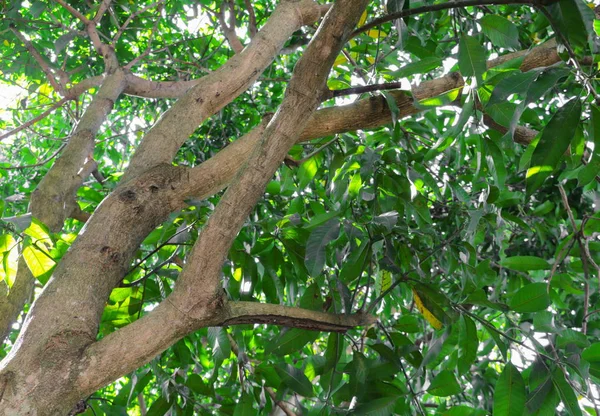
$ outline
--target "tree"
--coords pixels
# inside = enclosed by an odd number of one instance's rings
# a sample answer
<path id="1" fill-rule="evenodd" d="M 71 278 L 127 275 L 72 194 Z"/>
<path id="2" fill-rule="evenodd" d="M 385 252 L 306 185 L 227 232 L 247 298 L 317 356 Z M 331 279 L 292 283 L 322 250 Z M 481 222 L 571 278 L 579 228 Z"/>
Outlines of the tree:
<path id="1" fill-rule="evenodd" d="M 0 352 L 0 415 L 134 414 L 396 414 L 493 415 L 600 414 L 600 294 L 600 216 L 595 213 L 600 169 L 600 98 L 596 91 L 595 57 L 599 46 L 593 8 L 581 0 L 463 0 L 448 2 L 338 0 L 330 6 L 307 0 L 132 2 L 10 1 L 1 5 L 2 83 L 26 91 L 0 119 L 2 210 L 0 302 L 0 333 L 5 341 Z"/>

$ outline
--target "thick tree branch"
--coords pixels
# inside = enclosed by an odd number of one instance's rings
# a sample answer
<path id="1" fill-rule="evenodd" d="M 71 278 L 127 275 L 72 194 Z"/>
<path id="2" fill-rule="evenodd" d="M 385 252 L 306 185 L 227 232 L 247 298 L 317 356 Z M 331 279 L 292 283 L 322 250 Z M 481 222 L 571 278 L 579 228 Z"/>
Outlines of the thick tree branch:
<path id="1" fill-rule="evenodd" d="M 325 18 L 317 34 L 296 66 L 284 100 L 278 112 L 266 128 L 257 147 L 221 200 L 203 229 L 178 279 L 175 289 L 169 297 L 142 319 L 110 335 L 88 348 L 80 382 L 84 387 L 82 392 L 92 391 L 101 386 L 94 381 L 106 374 L 107 365 L 112 378 L 136 367 L 143 361 L 161 351 L 189 331 L 223 319 L 230 319 L 230 323 L 243 322 L 242 314 L 256 312 L 253 319 L 259 322 L 272 321 L 276 313 L 299 313 L 295 320 L 284 321 L 318 329 L 312 319 L 327 319 L 323 324 L 331 330 L 344 330 L 344 322 L 338 318 L 328 322 L 330 315 L 313 312 L 300 314 L 295 308 L 291 310 L 275 306 L 261 306 L 239 303 L 234 307 L 232 316 L 221 287 L 219 279 L 224 259 L 233 241 L 251 210 L 264 191 L 264 187 L 280 164 L 307 121 L 307 116 L 316 109 L 326 88 L 326 78 L 335 59 L 366 6 L 368 0 L 342 0 L 337 2 Z M 140 329 L 154 335 L 141 345 L 131 345 L 118 362 L 111 365 L 107 361 L 117 349 L 122 348 L 124 340 L 139 336 Z M 356 323 L 372 322 L 361 317 Z M 167 319 L 173 315 L 178 315 L 176 320 Z"/>
<path id="2" fill-rule="evenodd" d="M 222 0 L 221 5 L 217 14 L 218 21 L 222 31 L 231 47 L 235 53 L 240 53 L 244 47 L 237 35 L 235 31 L 236 25 L 235 8 L 233 0 Z M 229 13 L 229 23 L 227 23 L 225 19 L 225 14 L 227 10 Z"/>
<path id="3" fill-rule="evenodd" d="M 346 132 L 376 128 L 392 122 L 392 114 L 383 96 L 367 97 L 349 105 L 324 108 L 313 113 L 297 142 L 312 140 Z M 261 132 L 265 127 L 265 121 L 252 131 L 230 144 L 210 159 L 192 169 L 189 175 L 190 181 L 182 189 L 182 199 L 193 197 L 203 199 L 225 188 L 245 162 L 260 139 Z M 412 90 L 412 96 L 401 91 L 392 91 L 388 93 L 395 99 L 398 109 L 398 119 L 404 118 L 422 111 L 414 105 L 413 99 L 420 100 L 436 96 L 465 85 L 459 73 L 452 73 L 441 78 L 424 82 Z M 489 67 L 495 66 L 513 59 L 522 58 L 521 70 L 525 71 L 538 67 L 545 67 L 560 61 L 560 57 L 556 54 L 554 41 L 550 41 L 530 51 L 512 53 L 488 62 Z M 519 143 L 528 144 L 537 133 L 529 129 L 518 127 L 513 138 Z M 494 122 L 488 116 L 485 123 L 495 129 L 505 132 L 505 128 Z"/>
<path id="4" fill-rule="evenodd" d="M 146 134 L 136 152 L 125 175 L 126 180 L 146 169 L 161 163 L 170 163 L 179 148 L 190 136 L 201 122 L 230 102 L 249 87 L 272 61 L 292 33 L 303 25 L 312 23 L 320 17 L 321 7 L 309 0 L 302 0 L 298 2 L 283 1 L 279 4 L 265 25 L 246 48 L 241 53 L 237 54 L 218 70 L 204 77 L 169 109 L 157 124 Z"/>
<path id="5" fill-rule="evenodd" d="M 108 77 L 88 107 L 61 155 L 39 184 L 32 194 L 30 204 L 30 210 L 33 216 L 49 227 L 52 232 L 57 232 L 61 230 L 65 219 L 69 217 L 76 207 L 75 195 L 77 190 L 96 165 L 93 159 L 94 139 L 97 132 L 111 110 L 115 101 L 122 92 L 125 86 L 125 78 L 123 72 L 118 72 Z M 35 281 L 24 261 L 20 260 L 15 283 L 19 290 L 12 292 L 7 302 L 2 302 L 5 309 L 0 317 L 0 334 L 3 340 L 12 324 L 16 319 L 24 304 L 31 295 Z"/>
<path id="6" fill-rule="evenodd" d="M 111 0 L 102 0 L 97 12 L 93 19 L 92 19 L 95 24 L 98 24 L 110 6 L 111 4 Z"/>
<path id="7" fill-rule="evenodd" d="M 111 110 L 116 100 L 121 94 L 125 87 L 125 75 L 120 71 L 107 77 L 78 124 L 62 154 L 31 195 L 31 208 L 33 216 L 39 219 L 54 232 L 58 232 L 62 227 L 64 221 L 69 215 L 75 203 L 74 198 L 76 192 L 84 180 L 95 167 L 95 163 L 92 159 L 95 135 Z"/>
<path id="8" fill-rule="evenodd" d="M 353 314 L 349 315 L 333 314 L 300 308 L 266 303 L 236 301 L 227 303 L 228 315 L 220 324 L 220 326 L 243 324 L 255 324 L 260 323 L 312 330 L 330 332 L 345 332 L 353 328 L 360 326 L 368 326 L 376 323 L 376 317 L 365 314 Z"/>

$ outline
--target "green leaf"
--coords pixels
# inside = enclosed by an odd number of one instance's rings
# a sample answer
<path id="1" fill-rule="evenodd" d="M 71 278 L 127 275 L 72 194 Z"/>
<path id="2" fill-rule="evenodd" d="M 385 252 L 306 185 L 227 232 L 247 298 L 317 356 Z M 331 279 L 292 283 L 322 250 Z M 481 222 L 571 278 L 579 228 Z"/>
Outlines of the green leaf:
<path id="1" fill-rule="evenodd" d="M 545 260 L 541 258 L 534 256 L 514 256 L 512 257 L 508 257 L 500 261 L 500 265 L 506 268 L 518 271 L 522 271 L 524 272 L 534 270 L 550 270 L 551 268 L 550 264 Z"/>
<path id="2" fill-rule="evenodd" d="M 353 359 L 351 363 L 351 368 L 349 373 L 350 379 L 349 384 L 350 390 L 354 395 L 358 396 L 362 395 L 365 384 L 367 380 L 368 371 L 369 369 L 367 360 L 365 356 L 361 353 L 357 351 L 353 351 Z"/>
<path id="3" fill-rule="evenodd" d="M 344 343 L 343 337 L 341 334 L 333 332 L 329 334 L 327 342 L 327 347 L 325 353 L 326 362 L 324 371 L 328 371 L 333 368 L 337 365 L 341 358 L 343 353 Z"/>
<path id="4" fill-rule="evenodd" d="M 459 344 L 459 350 L 458 371 L 460 375 L 467 373 L 470 369 L 472 363 L 476 361 L 479 343 L 476 326 L 472 319 L 465 315 L 462 315 L 460 321 Z"/>
<path id="5" fill-rule="evenodd" d="M 379 296 L 390 288 L 392 284 L 392 279 L 391 272 L 385 270 L 381 270 L 376 276 L 375 289 L 376 295 Z"/>
<path id="6" fill-rule="evenodd" d="M 491 41 L 496 46 L 514 50 L 518 50 L 520 46 L 519 41 L 519 35 L 517 27 L 510 21 L 502 16 L 487 14 L 481 19 L 479 21 L 482 27 L 484 33 Z"/>
<path id="7" fill-rule="evenodd" d="M 587 348 L 582 352 L 581 357 L 589 363 L 590 363 L 590 374 L 600 379 L 600 342 L 598 342 L 593 344 Z"/>
<path id="8" fill-rule="evenodd" d="M 350 283 L 359 277 L 364 269 L 366 261 L 371 251 L 371 247 L 369 241 L 363 241 L 358 249 L 354 251 L 351 255 L 345 262 L 340 272 L 339 279 L 345 283 Z"/>
<path id="9" fill-rule="evenodd" d="M 396 322 L 393 327 L 397 330 L 401 332 L 411 333 L 415 333 L 421 331 L 422 327 L 418 316 L 414 315 L 402 315 Z"/>
<path id="10" fill-rule="evenodd" d="M 481 82 L 483 73 L 487 70 L 486 57 L 486 52 L 485 50 L 478 40 L 473 37 L 466 35 L 462 35 L 459 44 L 458 62 L 461 74 L 465 77 L 476 77 L 479 85 Z"/>
<path id="11" fill-rule="evenodd" d="M 242 392 L 242 396 L 235 407 L 235 412 L 234 410 L 233 416 L 253 416 L 257 415 L 257 411 L 255 411 L 253 407 L 254 399 L 249 393 Z"/>
<path id="12" fill-rule="evenodd" d="M 447 370 L 443 370 L 432 380 L 427 392 L 430 394 L 436 396 L 445 397 L 457 394 L 462 390 L 453 373 Z"/>
<path id="13" fill-rule="evenodd" d="M 578 98 L 574 98 L 567 103 L 557 111 L 543 131 L 540 139 L 535 149 L 531 158 L 531 164 L 526 175 L 526 184 L 527 194 L 530 195 L 540 187 L 547 177 L 551 175 L 558 165 L 569 145 L 580 120 L 581 110 L 581 103 Z"/>
<path id="14" fill-rule="evenodd" d="M 162 397 L 158 397 L 160 398 L 156 399 L 148 410 L 146 414 L 148 416 L 162 416 L 168 412 L 171 408 L 172 404 Z"/>
<path id="15" fill-rule="evenodd" d="M 221 362 L 225 359 L 229 358 L 231 353 L 231 345 L 229 339 L 227 335 L 227 330 L 222 327 L 208 327 L 208 336 L 209 344 L 212 349 L 213 356 L 216 360 Z"/>
<path id="16" fill-rule="evenodd" d="M 314 397 L 313 386 L 302 370 L 288 364 L 283 366 L 276 366 L 275 369 L 285 385 L 290 388 L 301 396 L 306 397 Z"/>
<path id="17" fill-rule="evenodd" d="M 582 349 L 588 347 L 590 343 L 586 335 L 580 332 L 567 328 L 561 331 L 557 339 L 556 344 L 557 348 L 562 349 L 566 348 L 570 343 Z"/>
<path id="18" fill-rule="evenodd" d="M 388 416 L 394 414 L 393 412 L 395 405 L 398 400 L 397 396 L 388 396 L 370 400 L 366 403 L 361 404 L 351 413 L 355 415 L 366 416 Z"/>
<path id="19" fill-rule="evenodd" d="M 529 395 L 526 404 L 528 411 L 533 414 L 539 410 L 544 405 L 547 400 L 548 396 L 553 390 L 553 385 L 552 381 L 549 376 L 545 381 L 536 387 Z"/>
<path id="20" fill-rule="evenodd" d="M 504 159 L 502 152 L 496 143 L 491 140 L 484 140 L 487 161 L 494 178 L 496 184 L 500 190 L 504 189 L 507 172 Z"/>
<path id="21" fill-rule="evenodd" d="M 512 296 L 509 303 L 510 309 L 521 313 L 534 312 L 544 310 L 551 304 L 551 300 L 548 291 L 546 283 L 532 283 L 523 287 Z"/>
<path id="22" fill-rule="evenodd" d="M 551 4 L 546 7 L 558 29 L 567 38 L 571 45 L 580 48 L 586 48 L 589 38 L 593 32 L 593 28 L 594 14 L 587 4 L 581 0 L 562 0 L 557 3 Z"/>
<path id="23" fill-rule="evenodd" d="M 290 329 L 274 343 L 269 344 L 266 350 L 268 354 L 272 353 L 278 356 L 284 356 L 302 350 L 307 343 L 315 341 L 319 337 L 319 332 L 294 328 Z"/>
<path id="24" fill-rule="evenodd" d="M 314 277 L 319 275 L 323 270 L 326 260 L 326 247 L 329 242 L 338 238 L 340 225 L 338 218 L 333 218 L 322 225 L 314 229 L 311 233 L 306 245 L 305 259 L 305 265 L 310 275 Z"/>
<path id="25" fill-rule="evenodd" d="M 509 362 L 505 366 L 503 371 L 497 381 L 494 391 L 494 399 L 493 412 L 494 416 L 522 416 L 525 409 L 525 385 L 522 376 L 514 365 Z"/>
<path id="26" fill-rule="evenodd" d="M 47 6 L 45 2 L 41 1 L 34 1 L 29 8 L 29 12 L 32 16 L 33 17 L 37 19 L 43 12 L 46 8 Z"/>
<path id="27" fill-rule="evenodd" d="M 404 78 L 415 74 L 419 74 L 428 73 L 442 65 L 443 60 L 441 58 L 430 56 L 431 57 L 424 58 L 418 61 L 409 63 L 398 70 L 390 73 L 390 77 L 391 76 L 397 79 Z"/>
<path id="28" fill-rule="evenodd" d="M 486 105 L 490 107 L 496 104 L 506 101 L 511 95 L 516 94 L 525 95 L 529 89 L 530 86 L 539 74 L 540 70 L 531 70 L 533 71 L 524 72 L 516 71 L 512 74 L 502 79 L 496 86 L 493 91 L 490 99 Z"/>
<path id="29" fill-rule="evenodd" d="M 349 184 L 348 191 L 349 196 L 354 197 L 358 196 L 359 193 L 362 186 L 362 180 L 360 175 L 357 171 L 352 177 Z"/>
<path id="30" fill-rule="evenodd" d="M 312 157 L 301 164 L 298 170 L 298 188 L 302 189 L 306 188 L 308 184 L 312 181 L 319 169 L 321 162 L 321 156 L 317 155 Z"/>
<path id="31" fill-rule="evenodd" d="M 491 328 L 487 325 L 484 325 L 484 327 L 490 335 L 494 341 L 496 345 L 500 351 L 505 361 L 507 361 L 508 360 L 508 356 L 507 351 L 508 351 L 508 347 L 503 339 L 498 332 Z"/>
<path id="32" fill-rule="evenodd" d="M 190 388 L 194 392 L 201 395 L 207 396 L 212 394 L 212 390 L 204 381 L 200 375 L 196 374 L 191 374 L 188 378 L 186 382 L 186 386 Z"/>
<path id="33" fill-rule="evenodd" d="M 581 410 L 578 403 L 577 397 L 572 387 L 566 379 L 564 374 L 561 368 L 557 367 L 552 374 L 552 380 L 555 388 L 558 392 L 562 402 L 565 407 L 570 415 L 577 416 L 581 416 L 582 414 Z"/>

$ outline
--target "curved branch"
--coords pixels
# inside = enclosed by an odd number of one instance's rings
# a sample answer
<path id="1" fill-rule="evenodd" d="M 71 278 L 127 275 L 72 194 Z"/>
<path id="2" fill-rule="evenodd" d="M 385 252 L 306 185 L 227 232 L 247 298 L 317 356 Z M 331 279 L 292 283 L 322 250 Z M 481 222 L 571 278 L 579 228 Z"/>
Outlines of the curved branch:
<path id="1" fill-rule="evenodd" d="M 54 0 L 58 3 L 64 8 L 72 15 L 76 18 L 80 20 L 84 25 L 90 24 L 90 20 L 83 14 L 69 4 L 64 0 Z"/>
<path id="2" fill-rule="evenodd" d="M 298 142 L 306 141 L 356 130 L 376 128 L 392 122 L 392 115 L 385 99 L 379 95 L 363 99 L 348 105 L 323 108 L 313 113 L 303 131 L 298 138 Z M 248 158 L 259 141 L 268 121 L 267 118 L 253 130 L 230 144 L 210 159 L 191 170 L 189 174 L 190 181 L 181 190 L 183 199 L 192 197 L 203 199 L 225 188 Z M 398 109 L 398 119 L 403 118 L 423 111 L 414 105 L 413 99 L 419 100 L 436 96 L 463 85 L 464 81 L 459 73 L 453 73 L 441 78 L 424 82 L 412 90 L 412 96 L 402 91 L 390 91 L 388 94 L 395 99 Z M 534 68 L 548 66 L 560 61 L 555 42 L 550 41 L 529 51 L 512 53 L 488 62 L 489 67 L 495 66 L 515 58 L 523 58 L 520 70 L 525 71 Z M 527 145 L 538 132 L 519 127 L 515 132 L 514 141 Z M 486 123 L 496 130 L 504 128 L 486 117 Z"/>
<path id="3" fill-rule="evenodd" d="M 242 323 L 252 319 L 256 322 L 274 322 L 280 314 L 293 316 L 281 322 L 319 330 L 318 323 L 329 330 L 344 331 L 352 324 L 371 322 L 373 318 L 356 317 L 342 318 L 314 311 L 299 312 L 295 309 L 274 305 L 253 305 L 245 302 L 230 304 L 225 300 L 219 279 L 224 259 L 249 212 L 261 196 L 268 181 L 294 143 L 306 122 L 306 116 L 315 110 L 326 87 L 326 79 L 336 57 L 349 35 L 347 27 L 354 27 L 369 0 L 339 0 L 327 15 L 321 28 L 296 66 L 281 108 L 271 121 L 260 138 L 261 142 L 221 200 L 200 234 L 177 281 L 177 285 L 169 297 L 145 317 L 88 347 L 84 361 L 78 368 L 83 369 L 79 380 L 84 392 L 93 391 L 105 383 L 106 367 L 110 369 L 111 379 L 128 371 L 163 350 L 185 334 L 200 327 L 221 322 Z M 139 340 L 140 331 L 152 335 L 146 342 L 131 344 L 118 363 L 107 362 L 133 337 Z"/>
<path id="4" fill-rule="evenodd" d="M 473 6 L 494 5 L 527 5 L 534 6 L 551 4 L 559 0 L 461 0 L 424 6 L 388 14 L 372 21 L 355 30 L 351 37 L 356 36 L 384 23 L 405 17 L 443 10 Z"/>
<path id="5" fill-rule="evenodd" d="M 233 1 L 229 0 L 223 0 L 218 13 L 216 13 L 220 26 L 228 42 L 235 53 L 239 53 L 243 50 L 244 46 L 238 37 L 235 31 L 236 27 L 237 20 L 235 16 L 235 7 Z M 225 17 L 225 7 L 229 8 L 229 23 L 226 22 Z"/>
<path id="6" fill-rule="evenodd" d="M 47 79 L 49 83 L 57 93 L 64 96 L 64 86 L 60 84 L 55 77 L 50 67 L 30 41 L 17 30 L 14 26 L 10 25 L 9 28 L 13 33 L 24 45 L 28 51 L 38 63 L 45 74 Z"/>
<path id="7" fill-rule="evenodd" d="M 181 146 L 190 136 L 201 122 L 222 108 L 246 90 L 273 60 L 293 32 L 304 25 L 312 23 L 320 17 L 321 7 L 311 0 L 285 1 L 279 4 L 265 25 L 246 48 L 217 70 L 204 77 L 171 107 L 160 120 L 144 137 L 130 163 L 123 180 L 127 180 L 144 170 L 162 163 L 170 163 Z"/>

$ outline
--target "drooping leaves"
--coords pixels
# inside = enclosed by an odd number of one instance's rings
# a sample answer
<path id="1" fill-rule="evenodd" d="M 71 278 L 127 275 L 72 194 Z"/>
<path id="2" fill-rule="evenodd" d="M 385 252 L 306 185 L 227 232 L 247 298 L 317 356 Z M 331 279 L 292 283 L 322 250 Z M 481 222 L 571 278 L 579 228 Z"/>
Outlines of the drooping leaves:
<path id="1" fill-rule="evenodd" d="M 494 415 L 509 416 L 518 416 L 522 415 L 525 409 L 525 404 L 526 400 L 525 393 L 525 383 L 520 373 L 512 363 L 507 363 L 496 383 L 494 391 L 494 407 L 493 409 Z"/>
<path id="2" fill-rule="evenodd" d="M 579 123 L 581 112 L 581 103 L 576 97 L 567 103 L 558 110 L 544 129 L 531 158 L 531 163 L 526 175 L 527 181 L 527 192 L 529 195 L 536 191 L 558 166 L 571 141 L 575 130 Z"/>

